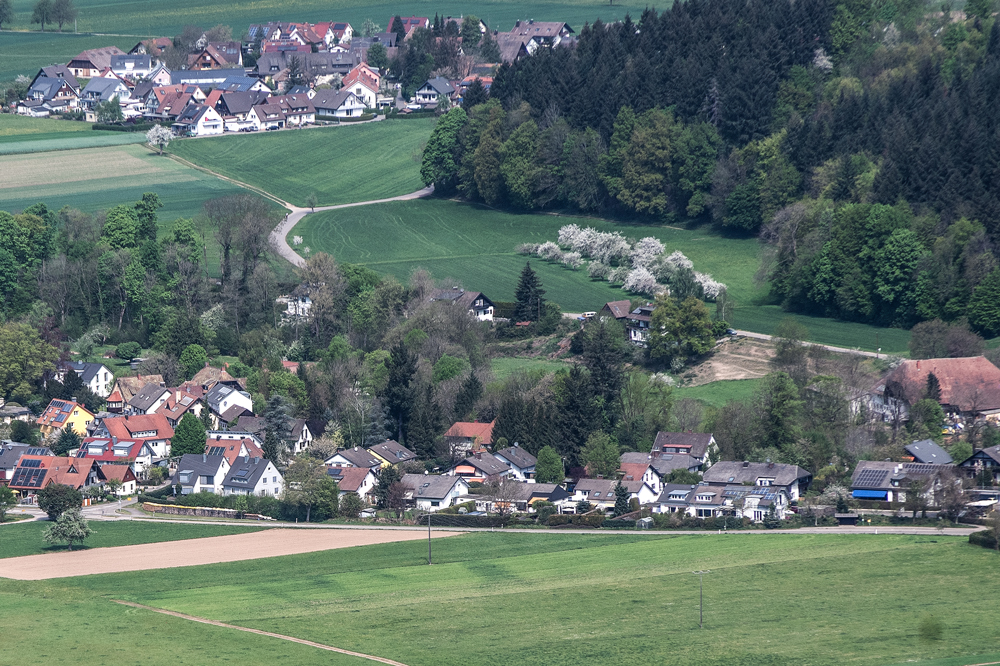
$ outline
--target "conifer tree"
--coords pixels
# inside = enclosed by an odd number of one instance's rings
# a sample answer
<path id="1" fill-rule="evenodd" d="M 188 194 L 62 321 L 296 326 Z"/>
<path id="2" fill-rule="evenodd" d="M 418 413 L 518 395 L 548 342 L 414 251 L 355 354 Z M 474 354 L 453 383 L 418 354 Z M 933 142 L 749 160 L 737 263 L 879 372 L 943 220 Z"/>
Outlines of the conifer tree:
<path id="1" fill-rule="evenodd" d="M 454 412 L 456 420 L 464 420 L 473 410 L 476 403 L 482 395 L 483 389 L 481 383 L 474 373 L 470 371 L 469 375 L 463 383 L 456 397 Z"/>
<path id="2" fill-rule="evenodd" d="M 543 313 L 545 302 L 543 298 L 545 292 L 542 288 L 541 282 L 537 275 L 531 268 L 528 261 L 521 273 L 518 285 L 515 292 L 516 303 L 514 315 L 516 321 L 538 321 Z"/>

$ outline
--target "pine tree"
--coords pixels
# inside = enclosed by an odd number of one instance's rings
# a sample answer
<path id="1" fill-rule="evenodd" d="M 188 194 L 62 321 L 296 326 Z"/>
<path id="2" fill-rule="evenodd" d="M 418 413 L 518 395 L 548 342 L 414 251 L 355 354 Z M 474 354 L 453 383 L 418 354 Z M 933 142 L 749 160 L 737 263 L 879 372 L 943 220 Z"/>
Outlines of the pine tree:
<path id="1" fill-rule="evenodd" d="M 387 364 L 389 372 L 387 385 L 383 399 L 396 428 L 397 438 L 401 441 L 404 430 L 404 424 L 409 417 L 415 393 L 412 383 L 416 372 L 417 358 L 404 343 L 399 343 L 391 350 L 389 360 Z"/>
<path id="2" fill-rule="evenodd" d="M 187 412 L 178 424 L 171 440 L 171 456 L 178 456 L 186 454 L 204 454 L 206 445 L 206 427 L 192 412 Z"/>
<path id="3" fill-rule="evenodd" d="M 399 470 L 393 465 L 379 469 L 378 480 L 373 492 L 376 498 L 376 504 L 379 509 L 384 509 L 388 508 L 389 491 L 392 484 L 400 481 L 402 477 Z"/>
<path id="4" fill-rule="evenodd" d="M 433 385 L 429 383 L 419 397 L 415 401 L 406 432 L 406 444 L 423 459 L 434 459 L 437 454 L 437 438 L 444 430 L 444 421 L 440 407 L 434 399 Z"/>
<path id="5" fill-rule="evenodd" d="M 940 382 L 933 372 L 928 374 L 926 385 L 925 397 L 928 399 L 934 400 L 939 402 L 941 398 L 941 391 Z"/>
<path id="6" fill-rule="evenodd" d="M 398 45 L 402 46 L 404 39 L 406 35 L 406 31 L 403 23 L 401 17 L 398 15 L 393 18 L 389 32 L 394 32 L 397 36 Z"/>
<path id="7" fill-rule="evenodd" d="M 463 383 L 456 397 L 454 412 L 455 419 L 461 421 L 466 419 L 474 409 L 483 392 L 482 384 L 476 376 L 471 370 L 469 375 Z"/>
<path id="8" fill-rule="evenodd" d="M 515 292 L 516 302 L 514 317 L 516 321 L 538 321 L 543 313 L 545 302 L 543 298 L 545 292 L 542 288 L 541 282 L 537 275 L 531 268 L 528 261 L 521 273 L 518 285 Z"/>
<path id="9" fill-rule="evenodd" d="M 629 506 L 630 492 L 622 485 L 620 479 L 614 488 L 615 496 L 614 516 L 617 517 L 629 513 L 630 508 Z"/>

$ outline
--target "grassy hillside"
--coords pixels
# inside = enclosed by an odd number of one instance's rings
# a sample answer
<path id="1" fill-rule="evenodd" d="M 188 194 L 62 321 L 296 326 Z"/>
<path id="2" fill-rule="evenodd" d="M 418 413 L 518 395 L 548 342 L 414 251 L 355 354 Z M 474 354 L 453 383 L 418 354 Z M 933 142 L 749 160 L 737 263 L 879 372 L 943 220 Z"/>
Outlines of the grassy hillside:
<path id="1" fill-rule="evenodd" d="M 694 268 L 724 282 L 738 305 L 731 322 L 737 327 L 770 334 L 787 314 L 777 306 L 761 304 L 767 293 L 755 286 L 754 276 L 759 264 L 759 247 L 755 239 L 737 239 L 721 236 L 710 227 L 691 229 L 661 226 L 616 224 L 602 219 L 506 213 L 485 207 L 444 200 L 428 200 L 411 202 L 396 202 L 368 207 L 324 212 L 308 216 L 289 234 L 303 236 L 303 247 L 330 253 L 341 261 L 365 264 L 376 270 L 405 280 L 418 266 L 429 270 L 436 278 L 457 280 L 467 288 L 481 290 L 496 300 L 513 300 L 517 279 L 526 259 L 514 251 L 519 243 L 555 240 L 560 226 L 573 222 L 606 230 L 616 229 L 631 237 L 652 235 L 662 240 L 668 251 L 680 250 L 694 262 Z M 531 262 L 540 275 L 548 297 L 568 312 L 597 311 L 606 301 L 627 298 L 625 291 L 588 278 L 585 269 L 574 270 L 535 259 Z M 796 315 L 809 329 L 814 342 L 875 350 L 877 341 L 884 351 L 905 351 L 909 332 Z"/>
<path id="2" fill-rule="evenodd" d="M 18 31 L 32 31 L 19 34 L 5 31 L 0 42 L 0 81 L 13 79 L 17 74 L 33 75 L 40 66 L 67 61 L 82 50 L 114 44 L 127 51 L 141 38 L 152 36 L 173 36 L 180 33 L 185 25 L 194 24 L 207 28 L 219 24 L 230 25 L 236 38 L 240 37 L 249 24 L 274 20 L 312 22 L 338 20 L 348 21 L 358 30 L 368 17 L 387 30 L 392 15 L 451 16 L 473 13 L 500 30 L 510 30 L 515 20 L 532 18 L 541 21 L 567 21 L 578 31 L 585 22 L 593 23 L 598 17 L 607 22 L 622 19 L 627 12 L 636 19 L 647 5 L 630 0 L 612 4 L 601 0 L 554 0 L 538 3 L 477 0 L 473 2 L 416 0 L 397 2 L 355 2 L 348 0 L 261 0 L 250 3 L 234 3 L 217 0 L 205 2 L 186 0 L 164 3 L 153 0 L 77 0 L 73 3 L 79 10 L 77 26 L 81 33 L 98 33 L 102 36 L 41 33 L 30 22 L 34 0 L 14 0 L 15 19 L 11 27 Z M 671 3 L 666 2 L 656 7 L 663 10 Z M 72 33 L 73 25 L 63 28 Z"/>
<path id="3" fill-rule="evenodd" d="M 255 532 L 265 528 L 253 526 L 188 525 L 168 523 L 157 524 L 138 522 L 106 522 L 90 521 L 93 534 L 85 541 L 84 548 L 96 548 L 154 543 Z M 16 557 L 65 550 L 64 546 L 50 546 L 43 540 L 43 533 L 51 524 L 44 521 L 33 521 L 3 527 L 0 533 L 0 558 Z M 78 544 L 73 550 L 81 549 Z"/>
<path id="4" fill-rule="evenodd" d="M 876 665 L 971 656 L 953 664 L 986 662 L 1000 640 L 1000 629 L 981 618 L 1000 590 L 1000 582 L 985 573 L 995 568 L 997 553 L 974 547 L 961 538 L 846 535 L 567 535 L 476 533 L 434 542 L 435 566 L 426 566 L 426 544 L 419 542 L 382 545 L 247 562 L 29 583 L 0 581 L 0 631 L 13 642 L 29 635 L 41 648 L 18 663 L 49 664 L 71 649 L 76 663 L 110 662 L 119 649 L 113 635 L 128 635 L 142 650 L 154 625 L 161 641 L 145 663 L 270 663 L 272 641 L 116 606 L 107 599 L 115 597 L 399 660 L 411 666 L 468 664 L 471 645 L 484 663 L 494 664 L 724 665 Z M 917 630 L 922 617 L 931 613 L 944 624 L 940 640 L 921 640 Z M 318 660 L 297 646 L 277 643 L 289 663 L 314 663 Z M 698 627 L 698 579 L 690 571 L 710 569 L 704 580 L 704 630 Z M 323 655 L 326 663 L 349 663 L 334 655 Z"/>
<path id="5" fill-rule="evenodd" d="M 171 144 L 168 150 L 182 158 L 221 174 L 265 189 L 276 196 L 295 205 L 303 206 L 310 195 L 315 193 L 321 206 L 385 198 L 408 193 L 424 187 L 419 177 L 420 154 L 434 126 L 434 120 L 428 120 L 384 121 L 366 124 L 276 132 L 268 132 L 178 141 Z"/>

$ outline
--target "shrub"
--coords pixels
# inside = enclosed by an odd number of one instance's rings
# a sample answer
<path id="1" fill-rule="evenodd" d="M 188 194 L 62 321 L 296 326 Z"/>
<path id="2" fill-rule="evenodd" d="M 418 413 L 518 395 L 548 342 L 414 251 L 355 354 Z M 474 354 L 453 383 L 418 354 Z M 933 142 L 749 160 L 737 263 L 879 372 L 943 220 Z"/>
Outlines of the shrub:
<path id="1" fill-rule="evenodd" d="M 918 627 L 918 635 L 925 640 L 939 640 L 943 632 L 943 626 L 940 620 L 933 615 L 925 615 L 920 620 Z"/>
<path id="2" fill-rule="evenodd" d="M 117 358 L 125 360 L 130 360 L 137 357 L 141 352 L 141 346 L 139 343 L 132 341 L 127 341 L 116 346 L 115 353 Z"/>
<path id="3" fill-rule="evenodd" d="M 978 531 L 969 535 L 969 540 L 970 544 L 979 546 L 990 549 L 997 549 L 997 544 L 995 538 L 991 535 L 989 531 Z"/>

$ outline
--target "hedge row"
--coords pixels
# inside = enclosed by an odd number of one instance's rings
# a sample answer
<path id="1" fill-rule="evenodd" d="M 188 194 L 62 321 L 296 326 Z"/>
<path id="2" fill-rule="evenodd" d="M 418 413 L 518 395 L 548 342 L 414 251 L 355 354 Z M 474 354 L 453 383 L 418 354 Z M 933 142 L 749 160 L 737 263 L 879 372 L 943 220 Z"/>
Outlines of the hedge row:
<path id="1" fill-rule="evenodd" d="M 590 515 L 555 514 L 548 518 L 547 525 L 552 526 L 571 525 L 598 528 L 603 526 L 605 522 L 605 516 L 600 514 Z"/>
<path id="2" fill-rule="evenodd" d="M 146 132 L 153 127 L 157 125 L 157 123 L 141 123 L 121 125 L 113 124 L 107 124 L 95 123 L 92 126 L 92 130 L 126 132 Z"/>
<path id="3" fill-rule="evenodd" d="M 428 515 L 433 515 L 431 522 L 431 527 L 492 527 L 494 528 L 503 526 L 503 520 L 500 516 L 490 515 L 473 515 L 457 514 L 445 515 L 438 513 L 433 514 L 426 514 L 419 516 L 416 521 L 418 525 L 426 525 Z"/>
<path id="4" fill-rule="evenodd" d="M 997 549 L 997 542 L 993 535 L 988 531 L 978 531 L 969 535 L 969 543 L 990 549 Z"/>

